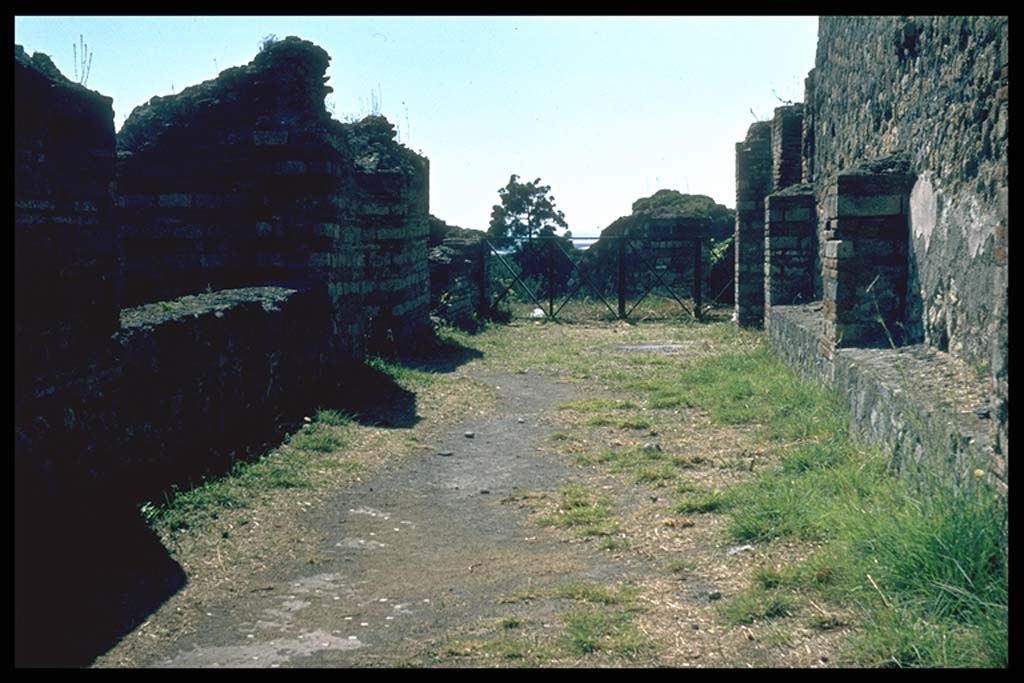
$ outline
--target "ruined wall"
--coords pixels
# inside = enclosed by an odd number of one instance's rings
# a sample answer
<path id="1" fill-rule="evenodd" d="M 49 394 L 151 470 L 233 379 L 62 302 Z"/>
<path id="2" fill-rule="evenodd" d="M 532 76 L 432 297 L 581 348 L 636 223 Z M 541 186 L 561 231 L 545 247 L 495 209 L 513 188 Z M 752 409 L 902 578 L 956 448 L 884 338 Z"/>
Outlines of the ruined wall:
<path id="1" fill-rule="evenodd" d="M 802 153 L 803 107 L 801 103 L 775 108 L 772 124 L 771 138 L 772 160 L 772 191 L 776 192 L 801 182 L 802 172 Z"/>
<path id="2" fill-rule="evenodd" d="M 806 185 L 791 185 L 786 189 L 769 195 L 765 200 L 765 229 L 764 242 L 765 320 L 766 326 L 770 325 L 771 314 L 773 306 L 808 303 L 814 300 L 814 283 L 813 272 L 817 244 L 815 198 L 812 187 Z"/>
<path id="3" fill-rule="evenodd" d="M 838 173 L 861 161 L 900 152 L 907 156 L 918 179 L 911 192 L 911 280 L 907 317 L 918 324 L 908 335 L 982 367 L 991 366 L 994 340 L 1006 336 L 1004 287 L 999 271 L 1005 272 L 1008 186 L 1008 21 L 1006 17 L 824 17 L 820 20 L 818 50 L 808 108 L 814 112 L 813 157 L 814 181 L 820 188 Z"/>
<path id="4" fill-rule="evenodd" d="M 360 359 L 366 337 L 373 348 L 416 337 L 428 328 L 429 279 L 427 269 L 428 161 L 394 142 L 395 129 L 379 115 L 348 125 L 331 119 L 325 109 L 327 53 L 309 41 L 289 38 L 265 47 L 250 64 L 221 72 L 220 76 L 170 97 L 155 98 L 132 113 L 118 137 L 118 192 L 121 209 L 121 248 L 127 303 L 134 304 L 228 287 L 312 281 L 325 287 L 332 302 L 331 357 Z"/>
<path id="5" fill-rule="evenodd" d="M 224 472 L 235 458 L 244 458 L 248 449 L 280 438 L 284 426 L 301 418 L 320 393 L 322 349 L 313 341 L 326 338 L 315 326 L 327 323 L 327 306 L 321 289 L 300 291 L 275 286 L 221 291 L 125 309 L 121 313 L 121 325 L 102 360 L 75 383 L 35 397 L 30 406 L 30 418 L 16 423 L 15 436 L 20 481 L 27 484 L 18 496 L 52 498 L 59 496 L 100 495 L 127 500 L 144 500 L 173 484 L 198 480 L 204 472 Z"/>
<path id="6" fill-rule="evenodd" d="M 824 334 L 821 302 L 803 305 L 773 307 L 768 332 L 771 348 L 808 379 L 830 383 L 849 405 L 851 433 L 883 445 L 892 456 L 892 467 L 918 481 L 956 485 L 975 477 L 979 468 L 986 480 L 1005 493 L 1009 489 L 1006 453 L 995 448 L 988 412 L 990 386 L 962 361 L 923 343 L 894 349 L 878 348 L 832 348 Z"/>
<path id="7" fill-rule="evenodd" d="M 449 324 L 464 327 L 474 327 L 482 314 L 486 314 L 487 265 L 489 250 L 485 242 L 485 233 L 449 225 L 431 215 L 429 222 L 430 227 L 429 254 L 430 282 L 430 314 Z"/>
<path id="8" fill-rule="evenodd" d="M 758 122 L 751 125 L 743 142 L 736 143 L 735 299 L 735 318 L 741 326 L 762 327 L 764 318 L 764 220 L 764 199 L 772 190 L 771 122 Z"/>
<path id="9" fill-rule="evenodd" d="M 19 476 L 75 488 L 77 481 L 112 481 L 129 470 L 126 481 L 169 481 L 172 472 L 200 472 L 223 453 L 279 426 L 279 418 L 316 397 L 319 388 L 362 361 L 366 340 L 401 347 L 429 329 L 427 162 L 394 142 L 394 128 L 379 116 L 349 126 L 330 119 L 323 105 L 328 54 L 310 42 L 290 37 L 264 48 L 251 63 L 169 98 L 155 98 L 132 113 L 117 140 L 116 168 L 111 100 L 67 81 L 44 55 L 29 58 L 16 46 L 16 446 Z"/>
<path id="10" fill-rule="evenodd" d="M 15 380 L 17 397 L 48 390 L 54 382 L 74 381 L 76 373 L 103 351 L 118 326 L 116 231 L 110 211 L 109 185 L 114 164 L 113 100 L 66 80 L 44 54 L 29 58 L 20 46 L 15 46 L 15 240 Z"/>
<path id="11" fill-rule="evenodd" d="M 265 48 L 249 65 L 225 70 L 218 79 L 193 86 L 172 97 L 155 98 L 132 112 L 118 136 L 117 190 L 120 213 L 125 302 L 132 305 L 219 289 L 275 283 L 314 281 L 327 289 L 332 300 L 331 357 L 360 359 L 363 351 L 363 298 L 365 277 L 360 230 L 355 226 L 353 164 L 345 134 L 333 126 L 323 106 L 324 74 L 330 57 L 313 43 L 290 38 Z"/>
<path id="12" fill-rule="evenodd" d="M 907 341 L 921 341 L 957 357 L 990 378 L 995 450 L 1005 458 L 1008 446 L 1008 17 L 823 17 L 820 21 L 816 65 L 809 83 L 806 107 L 813 117 L 808 164 L 819 192 L 839 173 L 863 159 L 871 159 L 897 152 L 907 157 L 916 181 L 909 194 L 909 251 L 906 307 Z"/>
<path id="13" fill-rule="evenodd" d="M 350 200 L 365 251 L 364 277 L 367 284 L 363 303 L 369 347 L 392 351 L 402 341 L 412 342 L 429 331 L 430 280 L 428 263 L 429 215 L 429 168 L 427 160 L 394 142 L 396 130 L 384 117 L 372 116 L 357 123 L 338 127 L 346 132 L 354 157 L 354 192 Z"/>

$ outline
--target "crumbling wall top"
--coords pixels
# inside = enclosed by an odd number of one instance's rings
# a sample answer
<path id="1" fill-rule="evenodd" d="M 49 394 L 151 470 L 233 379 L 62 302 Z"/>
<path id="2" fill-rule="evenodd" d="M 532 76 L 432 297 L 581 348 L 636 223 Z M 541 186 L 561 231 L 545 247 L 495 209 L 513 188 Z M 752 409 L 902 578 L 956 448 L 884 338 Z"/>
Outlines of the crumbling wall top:
<path id="1" fill-rule="evenodd" d="M 21 135 L 47 130 L 47 134 L 80 139 L 93 138 L 105 143 L 113 139 L 113 99 L 67 79 L 47 55 L 37 52 L 29 57 L 22 46 L 15 44 L 15 103 L 16 131 Z"/>
<path id="2" fill-rule="evenodd" d="M 319 124 L 326 123 L 330 117 L 324 105 L 324 97 L 333 90 L 326 82 L 325 72 L 331 60 L 327 52 L 310 41 L 292 36 L 265 46 L 248 65 L 226 69 L 216 78 L 187 88 L 177 95 L 152 98 L 149 102 L 134 109 L 118 135 L 118 152 L 132 152 L 155 145 L 164 132 L 175 127 L 202 125 L 235 118 L 273 125 Z"/>
<path id="3" fill-rule="evenodd" d="M 756 141 L 762 141 L 771 137 L 772 121 L 757 121 L 749 126 L 744 142 L 750 143 Z"/>

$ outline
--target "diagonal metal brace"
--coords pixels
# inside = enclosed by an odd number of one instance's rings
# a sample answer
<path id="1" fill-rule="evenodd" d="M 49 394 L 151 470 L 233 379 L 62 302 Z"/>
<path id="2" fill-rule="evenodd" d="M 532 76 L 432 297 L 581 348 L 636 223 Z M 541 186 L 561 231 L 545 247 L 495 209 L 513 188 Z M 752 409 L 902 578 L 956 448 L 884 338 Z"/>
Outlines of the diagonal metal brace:
<path id="1" fill-rule="evenodd" d="M 513 276 L 515 283 L 519 284 L 529 297 L 533 300 L 537 307 L 543 309 L 543 305 L 538 300 L 534 294 L 525 284 L 492 244 L 487 240 L 484 241 L 493 254 L 497 257 L 499 261 L 508 271 Z M 509 286 L 499 299 L 503 298 L 512 285 Z"/>

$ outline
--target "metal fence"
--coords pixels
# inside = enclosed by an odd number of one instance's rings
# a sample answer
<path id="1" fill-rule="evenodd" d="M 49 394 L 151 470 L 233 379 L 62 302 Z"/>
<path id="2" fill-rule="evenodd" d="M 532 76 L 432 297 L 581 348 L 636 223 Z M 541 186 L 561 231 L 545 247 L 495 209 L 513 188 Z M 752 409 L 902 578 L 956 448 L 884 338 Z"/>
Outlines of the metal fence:
<path id="1" fill-rule="evenodd" d="M 705 312 L 706 264 L 709 253 L 708 239 L 702 235 L 656 240 L 628 235 L 573 237 L 573 241 L 592 242 L 587 249 L 575 249 L 570 240 L 556 235 L 540 235 L 510 246 L 500 246 L 491 241 L 486 242 L 488 253 L 487 302 L 491 311 L 498 311 L 503 305 L 511 309 L 531 308 L 530 317 L 558 320 L 570 318 L 569 309 L 587 310 L 590 318 L 596 313 L 606 318 L 619 319 L 687 316 L 701 321 Z"/>

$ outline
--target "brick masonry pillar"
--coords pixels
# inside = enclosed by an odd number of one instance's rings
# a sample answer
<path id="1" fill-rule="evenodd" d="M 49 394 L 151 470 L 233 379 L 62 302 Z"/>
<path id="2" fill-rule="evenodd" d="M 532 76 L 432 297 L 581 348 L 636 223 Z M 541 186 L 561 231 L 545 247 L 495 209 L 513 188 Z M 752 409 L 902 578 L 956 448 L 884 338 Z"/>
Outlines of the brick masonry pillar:
<path id="1" fill-rule="evenodd" d="M 900 345 L 904 341 L 903 322 L 908 277 L 909 193 L 915 180 L 906 161 L 890 157 L 839 174 L 828 186 L 825 198 L 826 226 L 822 233 L 824 245 L 822 277 L 824 290 L 825 342 L 832 347 Z"/>
<path id="2" fill-rule="evenodd" d="M 798 103 L 781 107 L 775 109 L 772 124 L 771 142 L 772 156 L 772 191 L 777 192 L 790 186 L 801 182 L 802 168 L 802 139 L 803 105 Z"/>
<path id="3" fill-rule="evenodd" d="M 816 223 L 816 205 L 813 187 L 808 185 L 794 185 L 781 192 L 770 195 L 765 199 L 765 313 L 766 325 L 770 325 L 771 306 L 808 303 L 814 299 L 814 271 L 817 246 Z"/>
<path id="4" fill-rule="evenodd" d="M 736 144 L 735 299 L 735 319 L 740 326 L 762 327 L 763 323 L 764 303 L 764 200 L 771 190 L 772 177 L 771 122 L 758 122 L 750 126 L 745 141 Z"/>
<path id="5" fill-rule="evenodd" d="M 811 68 L 805 80 L 805 91 L 804 102 L 806 106 L 803 113 L 801 139 L 801 183 L 812 183 L 814 179 L 814 149 L 815 145 L 814 126 L 815 70 Z"/>

